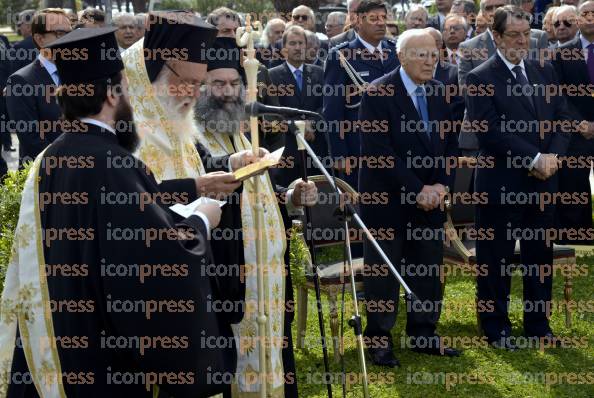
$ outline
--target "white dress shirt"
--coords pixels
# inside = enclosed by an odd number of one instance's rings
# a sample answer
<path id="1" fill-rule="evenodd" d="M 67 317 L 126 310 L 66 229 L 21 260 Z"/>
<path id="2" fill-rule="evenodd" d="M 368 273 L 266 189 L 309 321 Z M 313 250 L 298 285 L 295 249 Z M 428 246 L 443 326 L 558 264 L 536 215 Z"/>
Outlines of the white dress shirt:
<path id="1" fill-rule="evenodd" d="M 57 72 L 57 68 L 55 64 L 43 56 L 44 55 L 39 54 L 38 59 L 42 65 L 46 70 L 52 79 L 52 80 L 56 86 L 60 85 L 60 80 Z"/>

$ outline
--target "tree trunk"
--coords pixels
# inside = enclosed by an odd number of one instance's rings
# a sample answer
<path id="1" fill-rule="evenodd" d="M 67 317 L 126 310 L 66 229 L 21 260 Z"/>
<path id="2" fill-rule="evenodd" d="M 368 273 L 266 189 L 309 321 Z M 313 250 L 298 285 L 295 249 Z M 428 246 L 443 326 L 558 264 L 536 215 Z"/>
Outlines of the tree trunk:
<path id="1" fill-rule="evenodd" d="M 132 0 L 132 2 L 135 14 L 136 13 L 143 13 L 147 12 L 147 0 Z"/>

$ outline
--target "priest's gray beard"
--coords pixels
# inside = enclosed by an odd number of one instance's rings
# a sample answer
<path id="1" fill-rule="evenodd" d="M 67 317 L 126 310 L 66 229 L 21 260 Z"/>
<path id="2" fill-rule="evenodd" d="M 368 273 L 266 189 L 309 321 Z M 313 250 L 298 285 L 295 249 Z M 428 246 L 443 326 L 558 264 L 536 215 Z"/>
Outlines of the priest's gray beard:
<path id="1" fill-rule="evenodd" d="M 216 97 L 210 94 L 204 94 L 199 97 L 195 109 L 195 113 L 196 119 L 199 123 L 203 123 L 206 130 L 216 134 L 220 134 L 233 135 L 239 133 L 241 125 L 247 121 L 245 110 L 245 88 L 242 84 L 238 97 L 234 95 L 230 96 Z"/>
<path id="2" fill-rule="evenodd" d="M 196 101 L 195 97 L 176 97 L 168 94 L 163 87 L 167 87 L 168 83 L 169 73 L 160 73 L 158 77 L 153 84 L 157 87 L 157 97 L 166 114 L 166 122 L 172 127 L 173 131 L 179 135 L 188 135 L 194 139 L 196 139 L 198 132 L 194 117 L 194 108 Z"/>

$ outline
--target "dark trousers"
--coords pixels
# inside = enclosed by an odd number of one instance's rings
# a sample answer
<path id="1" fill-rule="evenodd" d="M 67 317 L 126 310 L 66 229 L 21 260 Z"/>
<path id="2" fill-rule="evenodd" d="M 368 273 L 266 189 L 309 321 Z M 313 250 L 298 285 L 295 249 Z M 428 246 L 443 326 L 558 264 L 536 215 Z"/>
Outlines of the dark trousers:
<path id="1" fill-rule="evenodd" d="M 476 211 L 476 229 L 493 229 L 493 239 L 476 240 L 477 263 L 479 267 L 486 267 L 486 272 L 477 272 L 477 292 L 480 320 L 485 335 L 490 342 L 511 335 L 511 325 L 508 314 L 511 279 L 511 270 L 508 265 L 513 263 L 513 257 L 517 238 L 521 236 L 520 243 L 521 259 L 520 269 L 523 275 L 524 322 L 524 331 L 527 336 L 542 336 L 550 332 L 546 308 L 551 304 L 552 270 L 543 273 L 543 267 L 551 267 L 553 259 L 553 242 L 548 247 L 541 231 L 554 227 L 554 208 L 549 206 L 543 212 L 536 206 L 506 205 L 478 205 Z"/>
<path id="2" fill-rule="evenodd" d="M 381 241 L 380 245 L 410 288 L 423 305 L 422 307 L 412 306 L 410 302 L 406 300 L 407 317 L 406 334 L 414 339 L 433 337 L 440 314 L 442 295 L 440 276 L 440 270 L 443 260 L 443 229 L 440 225 L 436 227 L 422 226 L 418 228 L 412 227 L 416 231 L 428 230 L 434 239 L 427 240 L 417 239 L 407 231 L 397 232 L 394 239 Z M 364 333 L 366 337 L 386 337 L 392 349 L 391 330 L 394 326 L 397 316 L 400 285 L 395 277 L 369 242 L 365 240 L 364 251 L 364 259 L 366 266 L 370 266 L 373 271 L 365 273 L 364 282 L 366 304 L 367 324 Z M 430 236 L 420 234 L 417 236 Z"/>
<path id="3" fill-rule="evenodd" d="M 591 190 L 589 178 L 590 174 L 590 167 L 586 168 L 574 168 L 576 169 L 562 168 L 559 169 L 559 192 L 574 195 L 580 200 L 572 203 L 561 203 L 556 205 L 556 224 L 558 228 L 562 228 L 580 230 L 586 231 L 592 227 L 592 209 Z M 592 244 L 591 240 L 587 239 L 587 235 L 582 239 L 577 238 L 573 240 L 567 238 L 558 240 L 558 244 Z"/>

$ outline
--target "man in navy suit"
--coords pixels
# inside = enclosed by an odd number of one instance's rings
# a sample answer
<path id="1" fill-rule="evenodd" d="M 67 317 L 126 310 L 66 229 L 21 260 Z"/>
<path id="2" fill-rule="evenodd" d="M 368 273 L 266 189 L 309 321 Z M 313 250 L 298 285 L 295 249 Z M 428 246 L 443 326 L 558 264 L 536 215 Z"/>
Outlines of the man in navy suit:
<path id="1" fill-rule="evenodd" d="M 564 124 L 574 122 L 562 95 L 546 97 L 544 88 L 558 85 L 554 67 L 549 63 L 540 64 L 527 58 L 530 42 L 530 15 L 517 6 L 504 6 L 494 13 L 493 34 L 497 47 L 496 54 L 467 75 L 468 87 L 484 90 L 483 95 L 466 96 L 469 122 L 478 124 L 479 156 L 492 159 L 492 167 L 476 169 L 475 191 L 486 195 L 486 200 L 476 206 L 476 230 L 492 231 L 491 239 L 476 240 L 477 263 L 488 271 L 477 276 L 477 302 L 481 325 L 488 342 L 495 347 L 514 351 L 518 347 L 511 333 L 511 324 L 508 314 L 512 261 L 517 240 L 520 240 L 521 266 L 523 271 L 524 315 L 524 335 L 534 340 L 556 343 L 548 321 L 551 302 L 554 225 L 554 195 L 558 190 L 558 156 L 565 155 L 569 140 L 569 133 L 577 130 Z"/>
<path id="2" fill-rule="evenodd" d="M 22 167 L 24 162 L 34 159 L 39 153 L 59 136 L 59 129 L 56 125 L 61 115 L 61 111 L 56 99 L 55 93 L 60 81 L 55 64 L 51 61 L 52 57 L 47 46 L 67 33 L 71 31 L 71 24 L 66 14 L 60 9 L 47 9 L 39 12 L 34 16 L 32 26 L 33 38 L 37 47 L 42 51 L 35 61 L 22 68 L 8 78 L 6 89 L 6 104 L 12 131 L 16 132 L 19 139 L 19 166 Z"/>
<path id="3" fill-rule="evenodd" d="M 287 28 L 282 37 L 283 43 L 283 50 L 286 62 L 269 70 L 269 75 L 273 85 L 277 89 L 279 104 L 283 106 L 308 110 L 320 113 L 322 108 L 323 70 L 318 66 L 305 63 L 306 39 L 306 31 L 300 26 L 294 25 Z M 274 169 L 275 180 L 280 184 L 287 186 L 294 180 L 301 177 L 300 166 L 301 160 L 297 150 L 296 138 L 289 132 L 285 137 L 285 148 L 283 156 L 286 160 L 287 167 Z M 316 131 L 312 123 L 307 123 L 305 137 L 318 156 L 323 159 L 327 159 L 327 151 L 326 138 L 323 132 Z M 309 175 L 322 174 L 308 157 L 307 171 Z M 290 128 L 294 128 L 291 124 Z"/>
<path id="4" fill-rule="evenodd" d="M 594 85 L 594 1 L 590 0 L 582 3 L 579 8 L 578 26 L 581 30 L 576 38 L 558 47 L 553 62 L 560 84 L 576 88 Z M 577 168 L 561 167 L 559 171 L 559 191 L 580 195 L 587 200 L 576 203 L 558 205 L 556 211 L 557 224 L 559 228 L 567 228 L 587 230 L 592 227 L 592 211 L 591 190 L 589 178 L 591 166 L 589 161 L 580 161 Z M 582 134 L 572 134 L 568 149 L 567 156 L 572 158 L 585 159 L 593 155 L 594 141 L 594 96 L 586 90 L 576 90 L 575 95 L 567 96 L 570 109 L 577 120 L 586 120 Z M 559 240 L 560 243 L 592 243 L 589 239 L 578 239 L 569 239 Z"/>
<path id="5" fill-rule="evenodd" d="M 457 130 L 459 133 L 464 114 L 465 108 L 464 96 L 460 95 L 460 90 L 458 84 L 458 70 L 457 65 L 452 64 L 444 60 L 444 56 L 443 51 L 440 51 L 440 55 L 436 63 L 433 79 L 442 82 L 446 88 L 446 92 L 450 92 L 450 97 L 446 99 L 448 101 L 452 114 L 454 120 L 460 124 Z M 443 49 L 443 40 L 441 32 L 431 26 L 424 29 L 435 39 L 438 50 L 439 49 Z"/>
<path id="6" fill-rule="evenodd" d="M 329 92 L 324 94 L 323 113 L 328 123 L 332 153 L 335 161 L 335 168 L 343 172 L 343 177 L 357 190 L 357 160 L 360 154 L 360 140 L 359 135 L 367 132 L 357 128 L 357 122 L 362 93 L 360 89 L 364 83 L 369 83 L 394 70 L 399 63 L 397 58 L 394 41 L 385 40 L 387 11 L 385 3 L 378 0 L 362 0 L 357 9 L 358 21 L 357 38 L 348 43 L 344 43 L 331 50 L 326 61 L 324 73 L 325 89 Z M 352 68 L 352 76 L 346 71 Z M 340 54 L 344 57 L 341 61 Z"/>
<path id="7" fill-rule="evenodd" d="M 454 161 L 457 156 L 457 134 L 449 129 L 452 117 L 445 99 L 444 86 L 432 78 L 438 51 L 434 40 L 428 32 L 420 29 L 404 31 L 398 42 L 398 55 L 402 66 L 385 76 L 373 82 L 362 99 L 360 110 L 360 121 L 381 125 L 381 129 L 361 135 L 361 152 L 370 160 L 362 163 L 359 178 L 361 192 L 380 199 L 361 203 L 362 216 L 369 228 L 382 233 L 384 239 L 379 243 L 422 304 L 407 302 L 407 319 L 406 332 L 409 337 L 409 346 L 412 350 L 432 355 L 451 356 L 460 355 L 457 350 L 443 346 L 435 330 L 441 308 L 442 293 L 440 279 L 440 266 L 443 261 L 443 225 L 447 217 L 441 205 L 455 175 L 444 166 L 448 160 Z M 364 333 L 371 343 L 367 350 L 374 364 L 393 367 L 399 364 L 394 356 L 391 332 L 397 317 L 399 284 L 369 242 L 365 242 L 364 262 L 372 271 L 364 275 L 365 298 L 367 305 L 367 325 Z"/>
<path id="8" fill-rule="evenodd" d="M 31 23 L 35 10 L 23 10 L 18 17 L 17 28 L 24 40 L 15 43 L 12 47 L 6 42 L 4 47 L 0 49 L 1 56 L 0 67 L 0 92 L 3 90 L 10 75 L 34 60 L 38 52 L 33 42 L 31 31 Z M 14 151 L 10 134 L 8 131 L 4 130 L 0 132 L 2 144 L 5 150 Z M 5 99 L 0 94 L 0 117 L 7 121 L 7 115 Z M 6 39 L 2 35 L 0 39 Z"/>

